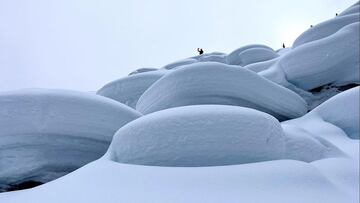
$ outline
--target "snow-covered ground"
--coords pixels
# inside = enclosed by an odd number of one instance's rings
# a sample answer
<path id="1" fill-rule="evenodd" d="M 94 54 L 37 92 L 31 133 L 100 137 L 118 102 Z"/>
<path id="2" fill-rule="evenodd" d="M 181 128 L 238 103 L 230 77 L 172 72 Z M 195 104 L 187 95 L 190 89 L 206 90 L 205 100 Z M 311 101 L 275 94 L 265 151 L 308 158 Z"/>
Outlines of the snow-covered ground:
<path id="1" fill-rule="evenodd" d="M 44 184 L 31 189 L 0 193 L 0 202 L 12 203 L 103 202 L 330 202 L 359 202 L 359 136 L 360 81 L 359 52 L 359 1 L 334 18 L 318 24 L 301 34 L 291 47 L 277 51 L 265 45 L 256 44 L 243 46 L 229 54 L 215 52 L 180 60 L 158 69 L 152 68 L 140 68 L 124 78 L 108 83 L 94 94 L 70 91 L 33 89 L 0 93 L 0 189 L 4 191 L 15 189 L 31 181 Z"/>

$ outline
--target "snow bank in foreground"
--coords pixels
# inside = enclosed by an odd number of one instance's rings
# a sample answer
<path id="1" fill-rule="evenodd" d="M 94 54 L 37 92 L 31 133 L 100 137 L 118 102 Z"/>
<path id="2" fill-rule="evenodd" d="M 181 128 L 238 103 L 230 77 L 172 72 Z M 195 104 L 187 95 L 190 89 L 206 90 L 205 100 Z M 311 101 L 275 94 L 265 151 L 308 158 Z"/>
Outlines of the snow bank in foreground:
<path id="1" fill-rule="evenodd" d="M 162 167 L 122 164 L 102 159 L 89 164 L 74 172 L 57 180 L 29 190 L 0 194 L 0 202 L 13 203 L 25 202 L 30 203 L 51 203 L 78 202 L 94 203 L 105 202 L 109 203 L 114 202 L 171 202 L 175 203 L 192 202 L 205 202 L 209 203 L 230 202 L 270 202 L 315 203 L 324 202 L 328 203 L 351 202 L 356 202 L 359 197 L 344 192 L 342 188 L 327 179 L 316 167 L 304 162 L 286 160 L 272 161 L 249 164 L 215 167 Z"/>
<path id="2" fill-rule="evenodd" d="M 133 108 L 135 108 L 137 102 L 139 98 L 143 93 L 149 87 L 156 81 L 163 76 L 167 72 L 164 70 L 154 71 L 131 75 L 114 81 L 107 84 L 99 90 L 97 92 L 98 95 L 101 95 L 112 99 L 127 105 Z"/>
<path id="3" fill-rule="evenodd" d="M 295 93 L 289 90 L 263 78 L 255 73 L 251 71 L 233 66 L 211 62 L 204 62 L 189 65 L 166 75 L 153 84 L 139 99 L 136 109 L 145 114 L 168 108 L 180 106 L 202 104 L 221 104 L 242 106 L 249 107 L 266 112 L 280 119 L 292 118 L 299 117 L 305 114 L 307 110 L 306 102 L 299 96 Z"/>
<path id="4" fill-rule="evenodd" d="M 284 138 L 282 130 L 278 121 L 270 115 L 251 109 L 239 107 L 218 105 L 200 105 L 175 108 L 156 112 L 138 119 L 121 128 L 115 135 L 109 150 L 111 159 L 118 162 L 125 163 L 145 165 L 166 166 L 208 166 L 238 164 L 278 159 L 282 158 L 284 151 Z"/>
<path id="5" fill-rule="evenodd" d="M 107 148 L 115 131 L 128 122 L 139 117 L 141 115 L 130 108 L 109 99 L 91 94 L 71 91 L 32 89 L 0 93 L 0 186 L 0 190 L 5 188 L 12 184 L 29 179 L 42 182 L 46 182 L 63 175 L 103 155 Z"/>

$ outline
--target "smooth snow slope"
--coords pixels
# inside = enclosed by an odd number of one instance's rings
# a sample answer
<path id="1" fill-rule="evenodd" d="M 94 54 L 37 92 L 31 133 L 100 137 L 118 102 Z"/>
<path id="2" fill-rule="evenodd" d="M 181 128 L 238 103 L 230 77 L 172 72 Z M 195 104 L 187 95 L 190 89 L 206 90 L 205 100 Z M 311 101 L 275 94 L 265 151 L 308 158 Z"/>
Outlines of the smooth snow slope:
<path id="1" fill-rule="evenodd" d="M 42 182 L 46 182 L 70 172 L 89 162 L 98 158 L 104 154 L 110 142 L 115 131 L 128 122 L 139 117 L 139 113 L 124 105 L 106 98 L 90 94 L 72 91 L 58 90 L 31 89 L 27 90 L 0 93 L 0 186 L 0 190 L 5 189 L 11 184 L 15 184 L 28 179 Z"/>
<path id="2" fill-rule="evenodd" d="M 242 106 L 254 108 L 268 113 L 282 120 L 288 118 L 294 118 L 299 117 L 305 114 L 307 110 L 306 102 L 299 96 L 291 91 L 267 80 L 256 74 L 248 70 L 220 63 L 210 62 L 204 62 L 185 66 L 166 75 L 153 84 L 140 98 L 136 106 L 137 110 L 145 114 L 168 108 L 180 106 L 202 104 L 221 104 Z"/>
<path id="3" fill-rule="evenodd" d="M 196 203 L 201 202 L 213 203 L 226 202 L 268 202 L 315 203 L 324 202 L 329 203 L 356 202 L 356 197 L 349 195 L 321 174 L 318 169 L 310 164 L 298 161 L 284 160 L 227 166 L 201 167 L 171 167 L 143 166 L 127 164 L 121 164 L 111 161 L 100 159 L 68 175 L 56 180 L 29 190 L 0 194 L 0 202 L 13 203 L 25 202 L 30 203 L 49 203 L 78 202 L 95 203 L 104 202 L 108 203 L 127 202 L 168 202 L 177 203 L 192 202 Z"/>

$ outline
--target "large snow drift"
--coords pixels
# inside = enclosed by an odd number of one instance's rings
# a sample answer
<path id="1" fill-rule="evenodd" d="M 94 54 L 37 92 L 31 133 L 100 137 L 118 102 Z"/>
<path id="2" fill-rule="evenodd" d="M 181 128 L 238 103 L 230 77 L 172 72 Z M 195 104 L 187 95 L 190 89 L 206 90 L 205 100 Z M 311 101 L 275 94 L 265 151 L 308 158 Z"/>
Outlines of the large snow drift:
<path id="1" fill-rule="evenodd" d="M 29 90 L 6 92 L 0 94 L 0 186 L 0 190 L 5 189 L 11 184 L 15 184 L 20 181 L 33 180 L 44 182 L 51 180 L 72 171 L 85 164 L 98 158 L 105 153 L 115 131 L 128 122 L 139 117 L 140 114 L 128 107 L 119 103 L 103 97 L 79 92 L 56 90 L 31 89 Z"/>
<path id="2" fill-rule="evenodd" d="M 198 63 L 192 64 L 167 74 L 156 82 L 148 89 L 144 93 L 140 98 L 135 108 L 145 114 L 168 108 L 180 106 L 200 104 L 221 104 L 242 106 L 254 108 L 268 113 L 280 119 L 292 118 L 299 117 L 305 114 L 307 110 L 306 102 L 299 96 L 295 93 L 274 83 L 265 79 L 253 72 L 248 70 L 224 64 L 212 62 Z"/>
<path id="3" fill-rule="evenodd" d="M 137 102 L 139 98 L 144 92 L 144 91 L 167 72 L 164 70 L 159 70 L 155 71 L 146 72 L 139 74 L 133 74 L 124 78 L 111 82 L 107 84 L 99 90 L 97 92 L 98 95 L 101 95 L 112 99 L 127 105 L 133 108 L 135 108 Z"/>
<path id="4" fill-rule="evenodd" d="M 359 11 L 358 9 L 357 13 L 351 14 L 352 15 L 339 16 L 314 26 L 303 33 L 295 40 L 293 44 L 293 48 L 295 48 L 303 44 L 324 38 L 329 36 L 335 33 L 345 26 L 355 22 L 359 22 Z"/>
<path id="5" fill-rule="evenodd" d="M 292 50 L 286 54 L 277 62 L 269 68 L 258 73 L 259 74 L 273 81 L 286 86 L 288 82 L 296 86 L 305 90 L 309 90 L 320 86 L 332 83 L 335 84 L 340 85 L 360 82 L 359 69 L 359 22 L 358 22 L 347 25 L 335 33 L 325 38 L 307 43 Z"/>
<path id="6" fill-rule="evenodd" d="M 108 151 L 112 160 L 123 163 L 163 166 L 213 166 L 248 163 L 277 159 L 281 159 L 284 152 L 284 138 L 282 130 L 278 121 L 270 115 L 251 109 L 239 107 L 218 105 L 200 105 L 174 108 L 156 112 L 138 119 L 126 125 L 117 132 Z"/>

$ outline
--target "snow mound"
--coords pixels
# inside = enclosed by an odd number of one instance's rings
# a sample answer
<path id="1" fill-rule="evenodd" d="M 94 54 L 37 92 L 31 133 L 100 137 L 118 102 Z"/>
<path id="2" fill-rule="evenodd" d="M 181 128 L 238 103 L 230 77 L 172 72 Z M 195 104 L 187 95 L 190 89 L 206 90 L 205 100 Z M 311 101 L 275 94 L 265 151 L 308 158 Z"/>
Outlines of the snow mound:
<path id="1" fill-rule="evenodd" d="M 259 72 L 259 74 L 279 84 L 286 86 L 287 81 L 288 82 L 304 90 L 308 90 L 328 84 L 332 83 L 336 85 L 340 85 L 360 82 L 359 73 L 359 22 L 356 22 L 344 27 L 334 34 L 322 39 L 307 43 L 299 47 L 294 49 L 285 55 L 276 63 L 271 67 L 263 71 Z"/>
<path id="2" fill-rule="evenodd" d="M 193 63 L 197 63 L 199 61 L 196 59 L 192 58 L 188 58 L 186 59 L 180 60 L 167 65 L 162 68 L 165 69 L 170 70 L 180 66 L 191 64 Z"/>
<path id="3" fill-rule="evenodd" d="M 116 80 L 107 84 L 99 90 L 97 92 L 98 95 L 101 95 L 112 99 L 127 105 L 133 108 L 135 108 L 137 102 L 139 98 L 143 93 L 147 89 L 155 82 L 164 75 L 165 75 L 166 71 L 164 70 L 160 70 L 156 71 L 146 72 L 139 74 L 134 74 L 127 77 Z"/>
<path id="4" fill-rule="evenodd" d="M 339 14 L 339 16 L 347 15 L 360 12 L 360 6 L 358 1 L 357 3 L 356 3 L 344 11 Z"/>
<path id="5" fill-rule="evenodd" d="M 314 27 L 310 28 L 299 36 L 294 42 L 293 44 L 293 48 L 295 48 L 306 43 L 321 39 L 329 36 L 335 33 L 345 26 L 359 21 L 359 13 L 354 13 L 354 14 L 342 16 L 338 16 L 332 19 L 326 21 L 314 26 Z"/>
<path id="6" fill-rule="evenodd" d="M 167 65 L 163 67 L 163 69 L 172 70 L 172 69 L 175 70 L 184 66 L 185 65 L 187 65 L 200 62 L 212 62 L 227 63 L 227 55 L 223 53 L 219 52 L 211 52 L 213 53 L 208 53 L 200 55 L 195 56 L 177 61 Z"/>
<path id="7" fill-rule="evenodd" d="M 146 72 L 155 71 L 159 69 L 153 68 L 141 68 L 139 69 L 138 69 L 130 73 L 129 76 L 132 75 L 141 73 Z"/>
<path id="8" fill-rule="evenodd" d="M 115 135 L 109 150 L 109 155 L 113 161 L 124 163 L 160 166 L 213 166 L 248 163 L 255 162 L 278 159 L 282 158 L 284 151 L 284 136 L 280 125 L 278 121 L 270 115 L 251 109 L 239 107 L 218 105 L 200 105 L 174 108 L 156 112 L 140 118 L 122 127 Z"/>
<path id="9" fill-rule="evenodd" d="M 360 119 L 359 120 L 360 111 L 359 113 L 360 96 L 359 94 L 360 90 L 359 86 L 351 89 L 336 95 L 325 102 L 309 113 L 312 114 L 316 114 L 321 117 L 325 121 L 331 123 L 341 128 L 350 138 L 355 139 L 359 139 Z"/>
<path id="10" fill-rule="evenodd" d="M 243 67 L 254 72 L 260 72 L 265 70 L 269 68 L 276 63 L 279 59 L 280 58 L 275 58 L 270 60 L 254 63 L 244 66 L 246 67 Z"/>
<path id="11" fill-rule="evenodd" d="M 257 48 L 261 49 L 262 52 L 264 48 L 270 51 L 273 51 L 273 49 L 265 45 L 255 44 L 252 45 L 247 45 L 239 48 L 235 50 L 228 55 L 226 61 L 227 59 L 227 64 L 233 65 L 237 65 L 241 64 L 243 59 L 240 56 L 241 53 L 249 49 L 252 49 Z M 259 54 L 256 54 L 258 55 L 257 58 L 261 57 L 263 55 Z M 251 57 L 251 56 L 252 55 L 248 56 Z"/>
<path id="12" fill-rule="evenodd" d="M 344 156 L 343 152 L 335 146 L 323 138 L 312 135 L 306 131 L 299 127 L 295 125 L 282 125 L 286 139 L 285 142 L 286 149 L 284 158 L 298 160 L 307 162 L 311 162 L 327 158 L 340 157 Z"/>
<path id="13" fill-rule="evenodd" d="M 242 66 L 246 66 L 246 65 L 258 62 L 265 61 L 276 58 L 279 56 L 276 52 L 267 48 L 252 48 L 245 50 L 240 53 L 239 52 L 238 58 L 239 56 L 239 64 L 236 64 Z"/>
<path id="14" fill-rule="evenodd" d="M 226 58 L 227 57 L 226 54 L 215 52 L 213 53 L 207 54 L 203 54 L 197 57 L 198 60 L 204 62 L 212 62 L 227 63 Z"/>
<path id="15" fill-rule="evenodd" d="M 72 91 L 33 89 L 1 93 L 0 97 L 0 190 L 6 189 L 9 185 L 14 184 L 28 179 L 42 182 L 46 182 L 63 175 L 76 169 L 85 164 L 98 158 L 105 153 L 115 131 L 125 124 L 134 119 L 140 117 L 140 114 L 128 107 L 119 103 L 106 98 L 95 95 Z"/>
<path id="16" fill-rule="evenodd" d="M 266 112 L 281 120 L 288 118 L 293 118 L 301 116 L 305 114 L 307 110 L 306 102 L 299 96 L 295 93 L 285 88 L 265 79 L 253 72 L 248 70 L 224 64 L 212 62 L 203 62 L 189 65 L 174 71 L 166 75 L 153 84 L 139 99 L 135 109 L 145 114 L 173 107 L 189 105 L 204 104 L 222 104 L 249 107 Z"/>

